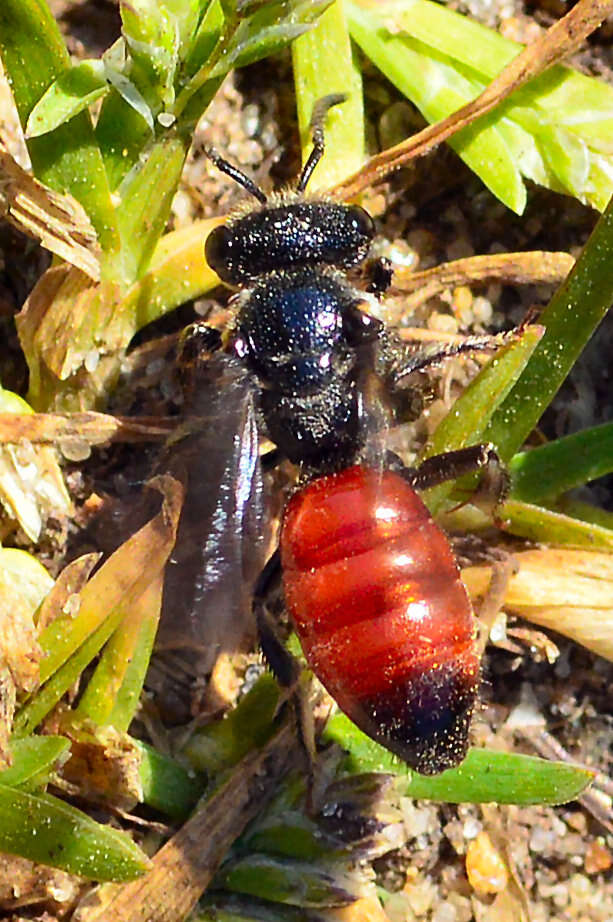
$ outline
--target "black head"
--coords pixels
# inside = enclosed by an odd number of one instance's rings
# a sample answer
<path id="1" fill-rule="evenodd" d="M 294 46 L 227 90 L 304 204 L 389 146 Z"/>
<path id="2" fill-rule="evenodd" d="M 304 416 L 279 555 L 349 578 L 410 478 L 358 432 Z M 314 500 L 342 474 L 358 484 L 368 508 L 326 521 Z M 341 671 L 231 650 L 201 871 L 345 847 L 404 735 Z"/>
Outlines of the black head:
<path id="1" fill-rule="evenodd" d="M 263 207 L 230 221 L 227 225 L 216 227 L 206 240 L 205 253 L 208 263 L 224 281 L 239 286 L 248 283 L 258 276 L 273 271 L 309 266 L 326 265 L 345 269 L 364 260 L 375 232 L 374 224 L 369 214 L 359 206 L 339 204 L 322 200 L 305 202 L 303 194 L 313 172 L 324 153 L 323 123 L 329 109 L 345 101 L 345 95 L 335 94 L 323 98 L 315 104 L 311 122 L 313 149 L 298 180 L 295 192 L 282 201 L 270 202 L 264 192 L 247 176 L 212 150 L 205 151 L 217 166 L 236 181 L 260 202 Z"/>
<path id="2" fill-rule="evenodd" d="M 205 254 L 208 263 L 225 282 L 240 286 L 262 274 L 275 270 L 322 264 L 346 269 L 364 260 L 375 232 L 373 220 L 367 212 L 359 206 L 322 202 L 295 201 L 291 203 L 266 207 L 250 213 L 226 225 L 215 228 L 206 241 Z"/>

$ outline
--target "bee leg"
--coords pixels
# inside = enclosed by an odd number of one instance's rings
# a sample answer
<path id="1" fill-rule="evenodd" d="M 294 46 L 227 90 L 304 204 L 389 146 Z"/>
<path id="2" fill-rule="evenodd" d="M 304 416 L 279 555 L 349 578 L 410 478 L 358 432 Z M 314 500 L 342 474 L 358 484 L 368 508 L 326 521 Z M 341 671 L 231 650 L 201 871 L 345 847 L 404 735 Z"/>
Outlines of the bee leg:
<path id="1" fill-rule="evenodd" d="M 182 331 L 179 342 L 178 355 L 178 362 L 186 364 L 190 364 L 201 358 L 203 354 L 217 352 L 222 346 L 222 336 L 219 330 L 200 321 L 189 325 Z"/>
<path id="2" fill-rule="evenodd" d="M 366 290 L 380 299 L 387 291 L 391 287 L 394 273 L 392 262 L 384 256 L 370 259 L 366 264 L 364 273 L 367 286 Z"/>
<path id="3" fill-rule="evenodd" d="M 484 475 L 480 485 L 471 497 L 471 501 L 489 511 L 498 507 L 505 499 L 509 489 L 509 475 L 492 443 L 482 443 L 461 449 L 440 454 L 427 459 L 416 468 L 408 468 L 397 458 L 391 465 L 414 489 L 421 490 L 436 486 L 450 480 L 454 480 L 463 475 L 481 471 Z"/>
<path id="4" fill-rule="evenodd" d="M 274 470 L 285 458 L 284 454 L 277 447 L 268 451 L 264 454 L 260 456 L 260 463 L 263 471 L 268 472 Z"/>
<path id="5" fill-rule="evenodd" d="M 277 623 L 268 610 L 266 605 L 266 601 L 272 591 L 280 586 L 281 574 L 281 566 L 279 550 L 277 549 L 267 562 L 258 579 L 254 590 L 253 609 L 262 652 L 265 659 L 274 676 L 282 687 L 291 689 L 297 684 L 301 669 L 300 665 L 287 649 L 280 637 Z"/>
<path id="6" fill-rule="evenodd" d="M 495 621 L 504 604 L 510 580 L 519 572 L 519 561 L 511 554 L 505 554 L 504 559 L 492 561 L 490 582 L 476 611 L 480 628 L 477 643 L 480 657 L 483 653 Z"/>
<path id="7" fill-rule="evenodd" d="M 493 335 L 469 336 L 458 343 L 443 343 L 417 349 L 412 349 L 392 335 L 388 334 L 387 353 L 384 358 L 386 369 L 384 375 L 390 391 L 401 390 L 407 386 L 406 379 L 413 374 L 441 364 L 445 359 L 468 353 L 493 352 L 518 340 L 524 331 L 525 323 L 508 331 Z"/>
<path id="8" fill-rule="evenodd" d="M 290 697 L 295 711 L 299 739 L 306 756 L 308 768 L 307 804 L 311 802 L 311 793 L 313 786 L 315 757 L 316 755 L 314 722 L 308 698 L 310 681 L 306 676 L 299 661 L 288 651 L 280 636 L 277 623 L 266 607 L 266 600 L 270 592 L 279 586 L 282 573 L 279 550 L 277 549 L 266 564 L 258 580 L 254 592 L 253 609 L 263 656 L 276 679 L 286 692 L 281 699 L 281 705 Z"/>

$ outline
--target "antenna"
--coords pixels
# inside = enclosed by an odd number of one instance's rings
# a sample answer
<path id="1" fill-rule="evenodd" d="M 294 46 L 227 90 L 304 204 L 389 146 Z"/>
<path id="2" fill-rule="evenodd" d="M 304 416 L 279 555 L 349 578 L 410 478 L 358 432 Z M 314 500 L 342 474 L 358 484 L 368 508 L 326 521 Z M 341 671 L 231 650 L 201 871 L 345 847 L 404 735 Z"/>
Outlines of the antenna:
<path id="1" fill-rule="evenodd" d="M 238 168 L 225 159 L 213 148 L 205 147 L 204 150 L 205 155 L 213 162 L 218 169 L 230 177 L 258 200 L 261 204 L 266 204 L 268 200 L 264 192 L 256 185 L 254 181 Z"/>
<path id="2" fill-rule="evenodd" d="M 324 154 L 324 122 L 329 109 L 346 101 L 348 97 L 344 94 L 330 94 L 316 101 L 313 108 L 310 125 L 313 147 L 303 169 L 296 188 L 299 193 L 304 192 L 314 170 Z"/>

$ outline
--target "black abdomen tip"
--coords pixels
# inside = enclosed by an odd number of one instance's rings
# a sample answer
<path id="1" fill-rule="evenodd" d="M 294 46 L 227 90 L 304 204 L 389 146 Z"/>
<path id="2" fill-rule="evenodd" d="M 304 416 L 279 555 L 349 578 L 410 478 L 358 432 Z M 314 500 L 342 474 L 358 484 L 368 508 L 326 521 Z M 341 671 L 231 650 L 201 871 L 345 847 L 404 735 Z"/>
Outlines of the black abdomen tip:
<path id="1" fill-rule="evenodd" d="M 367 734 L 398 756 L 419 774 L 432 775 L 461 764 L 468 750 L 470 724 L 478 689 L 478 666 L 475 657 L 473 663 L 467 668 L 465 663 L 452 662 L 443 664 L 419 674 L 414 670 L 392 686 L 378 693 L 358 700 L 359 710 L 349 716 Z"/>

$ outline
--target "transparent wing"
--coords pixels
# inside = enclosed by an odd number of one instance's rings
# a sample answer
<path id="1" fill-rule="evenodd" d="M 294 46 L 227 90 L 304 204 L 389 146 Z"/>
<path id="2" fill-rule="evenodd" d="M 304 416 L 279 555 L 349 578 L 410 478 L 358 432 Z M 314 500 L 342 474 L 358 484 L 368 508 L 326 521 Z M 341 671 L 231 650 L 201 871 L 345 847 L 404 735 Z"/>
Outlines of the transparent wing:
<path id="1" fill-rule="evenodd" d="M 221 651 L 237 651 L 251 634 L 250 619 L 253 586 L 264 562 L 267 513 L 258 450 L 258 440 L 252 390 L 249 378 L 236 359 L 221 353 L 195 360 L 190 368 L 183 427 L 167 448 L 158 469 L 171 474 L 185 484 L 186 496 L 175 547 L 166 571 L 162 617 L 158 638 L 158 648 L 179 658 L 187 674 L 194 669 L 199 677 L 209 673 Z"/>

